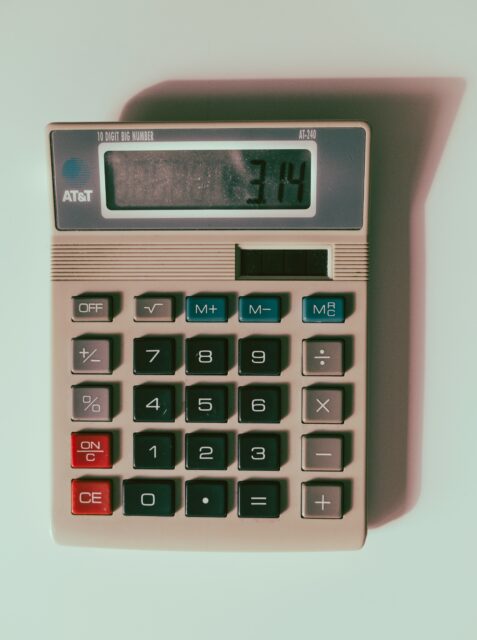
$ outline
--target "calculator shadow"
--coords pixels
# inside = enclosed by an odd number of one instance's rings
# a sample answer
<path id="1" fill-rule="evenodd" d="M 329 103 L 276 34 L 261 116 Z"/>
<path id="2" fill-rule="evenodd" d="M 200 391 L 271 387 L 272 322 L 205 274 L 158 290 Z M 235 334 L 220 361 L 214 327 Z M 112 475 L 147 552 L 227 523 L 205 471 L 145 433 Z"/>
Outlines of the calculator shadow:
<path id="1" fill-rule="evenodd" d="M 416 505 L 420 491 L 422 448 L 422 412 L 424 383 L 426 222 L 425 202 L 465 89 L 465 81 L 459 78 L 425 78 L 361 79 L 344 79 L 254 80 L 250 81 L 173 81 L 157 84 L 136 95 L 125 106 L 121 115 L 122 121 L 179 121 L 362 120 L 371 124 L 371 145 L 369 313 L 368 446 L 367 476 L 368 490 L 368 523 L 375 527 L 402 516 Z"/>

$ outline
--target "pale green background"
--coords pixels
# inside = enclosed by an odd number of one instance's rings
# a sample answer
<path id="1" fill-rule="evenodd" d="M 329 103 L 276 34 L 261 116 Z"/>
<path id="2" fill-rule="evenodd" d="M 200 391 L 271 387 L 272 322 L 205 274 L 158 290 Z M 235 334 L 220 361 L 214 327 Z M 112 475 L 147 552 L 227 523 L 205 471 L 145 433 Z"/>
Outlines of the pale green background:
<path id="1" fill-rule="evenodd" d="M 84 0 L 80 2 L 0 0 L 0 182 L 2 303 L 1 308 L 1 360 L 0 637 L 9 639 L 150 638 L 384 638 L 469 639 L 475 637 L 476 453 L 475 365 L 476 357 L 477 117 L 477 4 L 472 0 L 329 1 L 161 1 Z M 86 121 L 116 119 L 124 102 L 138 90 L 167 79 L 434 76 L 462 77 L 468 85 L 426 204 L 426 354 L 421 496 L 408 515 L 370 532 L 366 547 L 360 552 L 313 554 L 224 554 L 139 552 L 65 548 L 53 544 L 49 531 L 49 239 L 51 214 L 47 184 L 47 160 L 44 127 L 50 121 Z"/>

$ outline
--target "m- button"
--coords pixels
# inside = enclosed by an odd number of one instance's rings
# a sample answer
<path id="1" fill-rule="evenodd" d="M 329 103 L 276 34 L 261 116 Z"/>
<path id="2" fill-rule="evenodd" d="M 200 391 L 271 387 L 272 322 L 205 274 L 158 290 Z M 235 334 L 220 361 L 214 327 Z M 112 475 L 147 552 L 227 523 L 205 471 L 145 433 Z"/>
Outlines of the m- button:
<path id="1" fill-rule="evenodd" d="M 276 323 L 281 321 L 281 311 L 280 296 L 246 296 L 239 298 L 239 322 L 245 322 L 256 323 L 260 322 L 269 323 Z"/>

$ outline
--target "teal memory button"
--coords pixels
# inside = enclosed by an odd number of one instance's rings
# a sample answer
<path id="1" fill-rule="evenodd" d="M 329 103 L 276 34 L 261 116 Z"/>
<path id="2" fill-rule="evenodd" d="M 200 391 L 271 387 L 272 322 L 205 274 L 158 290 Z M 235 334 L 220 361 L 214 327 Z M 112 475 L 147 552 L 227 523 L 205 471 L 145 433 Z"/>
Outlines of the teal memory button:
<path id="1" fill-rule="evenodd" d="M 228 322 L 227 299 L 225 296 L 192 296 L 186 298 L 186 320 L 190 322 Z"/>
<path id="2" fill-rule="evenodd" d="M 280 300 L 280 296 L 247 296 L 239 298 L 239 322 L 255 322 L 253 323 L 265 322 L 269 323 L 276 322 L 280 322 L 281 318 Z"/>
<path id="3" fill-rule="evenodd" d="M 344 297 L 338 297 L 310 296 L 303 298 L 302 304 L 303 322 L 314 323 L 342 323 L 345 319 Z"/>

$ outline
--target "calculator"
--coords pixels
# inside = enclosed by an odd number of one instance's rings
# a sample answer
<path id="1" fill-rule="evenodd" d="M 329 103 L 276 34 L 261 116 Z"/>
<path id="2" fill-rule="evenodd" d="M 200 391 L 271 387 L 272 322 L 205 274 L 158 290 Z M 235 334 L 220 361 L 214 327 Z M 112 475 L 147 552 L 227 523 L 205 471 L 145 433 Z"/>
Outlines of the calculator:
<path id="1" fill-rule="evenodd" d="M 53 534 L 60 544 L 105 547 L 210 550 L 328 550 L 361 548 L 366 537 L 366 347 L 368 254 L 367 223 L 370 131 L 364 122 L 309 122 L 52 124 L 47 131 L 51 162 L 54 223 L 52 238 L 52 300 Z"/>

